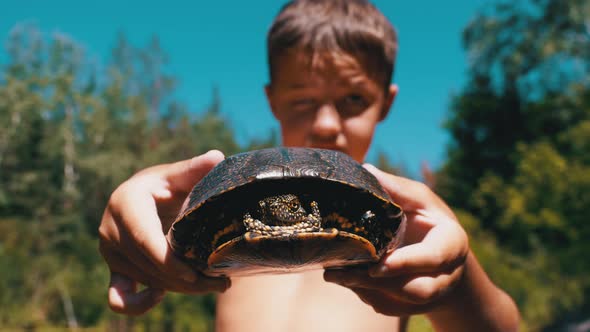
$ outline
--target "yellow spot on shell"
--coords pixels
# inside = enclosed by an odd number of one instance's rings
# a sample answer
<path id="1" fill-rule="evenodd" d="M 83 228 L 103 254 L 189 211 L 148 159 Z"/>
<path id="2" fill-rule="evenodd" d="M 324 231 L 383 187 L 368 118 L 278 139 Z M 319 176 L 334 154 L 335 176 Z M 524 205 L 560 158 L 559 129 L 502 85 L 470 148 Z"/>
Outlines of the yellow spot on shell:
<path id="1" fill-rule="evenodd" d="M 353 226 L 347 218 L 343 217 L 337 213 L 334 212 L 329 215 L 325 218 L 329 221 L 335 221 L 339 224 L 342 229 L 351 229 Z"/>
<path id="2" fill-rule="evenodd" d="M 212 242 L 212 246 L 214 249 L 217 245 L 217 243 L 221 237 L 230 233 L 238 230 L 238 224 L 234 223 L 232 223 L 216 233 L 213 238 L 211 244 Z"/>
<path id="3" fill-rule="evenodd" d="M 365 234 L 367 233 L 364 227 L 355 227 L 354 230 L 355 233 L 360 234 Z"/>

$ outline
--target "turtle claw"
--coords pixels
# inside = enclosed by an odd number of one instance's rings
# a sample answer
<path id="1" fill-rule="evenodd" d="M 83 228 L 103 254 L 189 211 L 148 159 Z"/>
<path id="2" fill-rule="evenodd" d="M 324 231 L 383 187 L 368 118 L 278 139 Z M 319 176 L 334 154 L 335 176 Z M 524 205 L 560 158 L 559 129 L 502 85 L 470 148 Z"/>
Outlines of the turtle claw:
<path id="1" fill-rule="evenodd" d="M 371 210 L 367 210 L 361 217 L 360 221 L 361 223 L 361 225 L 366 225 L 374 223 L 376 220 L 376 216 Z"/>
<path id="2" fill-rule="evenodd" d="M 247 231 L 249 232 L 244 233 L 244 239 L 248 242 L 249 242 L 257 238 L 265 236 L 259 233 L 253 232 Z"/>

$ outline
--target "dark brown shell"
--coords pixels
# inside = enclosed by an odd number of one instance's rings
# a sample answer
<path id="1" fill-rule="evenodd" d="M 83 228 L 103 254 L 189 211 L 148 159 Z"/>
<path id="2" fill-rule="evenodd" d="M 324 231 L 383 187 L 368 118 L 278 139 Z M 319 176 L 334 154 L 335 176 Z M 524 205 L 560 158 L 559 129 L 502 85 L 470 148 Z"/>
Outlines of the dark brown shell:
<path id="1" fill-rule="evenodd" d="M 228 275 L 291 271 L 316 267 L 329 267 L 372 262 L 377 260 L 384 251 L 399 246 L 405 224 L 405 217 L 400 207 L 394 203 L 373 175 L 346 154 L 331 150 L 303 148 L 271 148 L 233 155 L 221 162 L 192 189 L 188 203 L 169 231 L 168 238 L 175 253 L 184 258 L 199 269 L 210 275 Z M 245 229 L 242 223 L 244 213 L 249 212 L 256 217 L 258 201 L 267 196 L 286 193 L 297 194 L 307 209 L 311 201 L 316 201 L 319 205 L 324 230 L 320 232 L 295 234 L 289 237 L 275 238 L 268 236 L 244 238 Z M 362 215 L 369 210 L 377 217 L 370 222 L 362 223 Z M 215 234 L 225 234 L 215 240 Z"/>

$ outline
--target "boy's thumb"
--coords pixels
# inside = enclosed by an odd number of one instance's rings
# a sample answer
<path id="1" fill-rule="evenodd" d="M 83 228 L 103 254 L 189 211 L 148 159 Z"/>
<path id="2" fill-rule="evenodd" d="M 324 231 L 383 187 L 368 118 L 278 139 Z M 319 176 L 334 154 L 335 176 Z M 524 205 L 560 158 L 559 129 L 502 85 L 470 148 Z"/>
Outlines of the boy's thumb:
<path id="1" fill-rule="evenodd" d="M 197 182 L 198 182 L 213 168 L 224 159 L 224 154 L 218 150 L 211 150 L 206 153 L 195 157 L 191 159 L 181 161 L 171 164 L 166 173 L 166 177 L 170 185 L 170 190 L 174 191 L 189 192 Z"/>
<path id="2" fill-rule="evenodd" d="M 419 182 L 402 177 L 387 173 L 366 162 L 363 167 L 373 174 L 384 188 L 389 194 L 395 203 L 400 204 L 404 210 L 412 210 L 418 207 L 420 199 L 423 199 L 426 193 L 427 187 Z"/>

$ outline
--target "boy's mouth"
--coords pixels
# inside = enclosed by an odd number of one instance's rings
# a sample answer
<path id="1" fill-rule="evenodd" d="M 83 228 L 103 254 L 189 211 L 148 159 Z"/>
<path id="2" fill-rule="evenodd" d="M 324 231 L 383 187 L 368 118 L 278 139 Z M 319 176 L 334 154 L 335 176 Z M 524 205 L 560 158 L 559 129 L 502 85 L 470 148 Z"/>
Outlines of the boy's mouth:
<path id="1" fill-rule="evenodd" d="M 336 145 L 328 144 L 311 144 L 311 146 L 309 147 L 323 149 L 340 151 L 341 152 L 346 153 L 346 150 L 342 147 Z"/>

